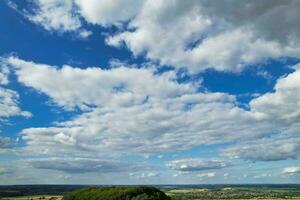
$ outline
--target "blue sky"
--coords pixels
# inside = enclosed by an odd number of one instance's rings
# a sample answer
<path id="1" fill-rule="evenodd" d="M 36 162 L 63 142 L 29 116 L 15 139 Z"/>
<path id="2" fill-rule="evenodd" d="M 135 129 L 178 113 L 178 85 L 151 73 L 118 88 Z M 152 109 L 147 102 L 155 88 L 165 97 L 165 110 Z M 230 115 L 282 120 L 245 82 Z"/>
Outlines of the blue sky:
<path id="1" fill-rule="evenodd" d="M 117 0 L 113 1 L 79 0 L 30 0 L 22 1 L 6 0 L 0 2 L 0 159 L 0 184 L 171 184 L 232 183 L 299 183 L 300 165 L 299 159 L 300 149 L 299 129 L 300 125 L 300 30 L 298 26 L 300 3 L 296 1 L 247 1 L 231 2 L 195 1 L 185 2 L 177 0 L 156 1 Z"/>

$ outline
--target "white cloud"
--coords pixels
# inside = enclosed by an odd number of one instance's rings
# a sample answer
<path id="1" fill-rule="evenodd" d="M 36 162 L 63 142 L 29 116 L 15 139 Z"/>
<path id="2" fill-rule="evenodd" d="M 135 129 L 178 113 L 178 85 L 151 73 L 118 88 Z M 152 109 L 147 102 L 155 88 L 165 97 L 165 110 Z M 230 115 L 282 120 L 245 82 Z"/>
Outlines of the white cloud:
<path id="1" fill-rule="evenodd" d="M 106 27 L 113 25 L 119 27 L 119 31 L 114 35 L 109 35 L 106 39 L 108 45 L 119 46 L 124 43 L 135 55 L 143 54 L 152 61 L 158 61 L 162 64 L 171 65 L 177 67 L 187 67 L 191 73 L 195 73 L 210 68 L 222 71 L 241 71 L 245 66 L 262 62 L 268 59 L 278 59 L 282 57 L 300 57 L 299 39 L 300 31 L 299 27 L 294 25 L 298 23 L 300 3 L 296 0 L 279 1 L 275 0 L 267 1 L 250 1 L 242 0 L 238 2 L 227 0 L 220 2 L 202 1 L 192 0 L 187 2 L 179 0 L 147 0 L 143 1 L 125 0 L 110 1 L 106 0 L 33 0 L 35 8 L 25 15 L 35 23 L 42 25 L 45 29 L 63 32 L 68 31 L 77 31 L 83 37 L 87 37 L 92 33 L 82 28 L 82 19 L 90 23 Z"/>
<path id="2" fill-rule="evenodd" d="M 229 0 L 221 2 L 200 1 L 194 0 L 187 2 L 176 0 L 161 1 L 157 0 L 136 1 L 132 0 L 119 0 L 115 1 L 101 0 L 33 0 L 35 8 L 26 14 L 27 18 L 51 31 L 55 30 L 60 32 L 75 31 L 82 37 L 87 37 L 92 33 L 82 28 L 82 19 L 90 23 L 106 27 L 113 25 L 119 27 L 119 32 L 115 35 L 109 35 L 106 39 L 108 45 L 119 46 L 123 43 L 131 50 L 134 55 L 145 54 L 150 60 L 158 61 L 162 64 L 171 65 L 177 67 L 187 67 L 192 74 L 210 68 L 222 71 L 241 71 L 245 66 L 262 62 L 269 58 L 276 59 L 283 57 L 300 57 L 299 39 L 300 29 L 294 25 L 298 23 L 300 3 L 296 0 L 288 0 L 284 2 L 275 0 L 261 2 L 257 1 L 243 1 L 236 2 Z M 128 28 L 125 26 L 129 22 Z"/>
<path id="3" fill-rule="evenodd" d="M 45 29 L 50 30 L 54 29 L 55 30 L 62 30 L 66 31 L 70 30 L 74 30 L 78 29 L 81 25 L 79 18 L 77 18 L 75 14 L 72 14 L 74 11 L 72 0 L 65 0 L 61 1 L 55 0 L 34 0 L 33 2 L 36 6 L 36 7 L 33 12 L 34 12 L 33 15 L 29 15 L 27 16 L 30 20 L 34 22 L 42 25 Z"/>
<path id="4" fill-rule="evenodd" d="M 75 152 L 105 154 L 109 151 L 111 155 L 130 154 L 139 154 L 144 155 L 165 153 L 167 151 L 186 150 L 196 146 L 230 142 L 239 142 L 225 151 L 227 156 L 236 157 L 248 160 L 282 160 L 290 158 L 295 158 L 299 150 L 297 135 L 300 122 L 297 116 L 298 96 L 300 89 L 297 84 L 299 78 L 297 70 L 289 75 L 278 80 L 274 92 L 256 97 L 250 103 L 250 111 L 238 107 L 234 96 L 222 93 L 197 92 L 197 85 L 190 83 L 177 83 L 174 70 L 160 74 L 152 68 L 135 68 L 117 67 L 110 69 L 104 69 L 93 67 L 82 69 L 69 66 L 58 67 L 28 62 L 11 56 L 7 62 L 14 70 L 19 82 L 49 96 L 54 103 L 68 110 L 76 108 L 81 109 L 81 113 L 68 120 L 57 122 L 51 127 L 38 127 L 24 129 L 21 134 L 26 143 L 25 150 L 49 154 Z M 256 139 L 274 132 L 275 137 Z M 273 95 L 271 99 L 262 101 L 271 94 Z M 264 149 L 263 153 L 256 149 Z"/>
<path id="5" fill-rule="evenodd" d="M 86 21 L 94 24 L 98 24 L 102 26 L 120 25 L 121 23 L 129 20 L 135 16 L 143 2 L 142 0 L 117 0 L 113 1 L 107 0 L 75 0 L 76 5 L 79 7 L 79 11 Z"/>
<path id="6" fill-rule="evenodd" d="M 300 71 L 299 64 L 292 67 L 295 71 L 281 78 L 277 81 L 273 91 L 254 98 L 249 104 L 249 110 L 239 107 L 234 95 L 214 92 L 198 92 L 198 85 L 191 83 L 178 83 L 175 70 L 158 74 L 155 66 L 130 66 L 115 60 L 110 63 L 114 67 L 106 70 L 99 67 L 76 68 L 71 66 L 52 66 L 25 61 L 14 57 L 8 57 L 0 71 L 0 122 L 9 117 L 19 115 L 27 117 L 32 115 L 20 108 L 18 92 L 9 89 L 9 70 L 13 71 L 20 83 L 48 96 L 53 103 L 68 111 L 78 109 L 77 115 L 62 121 L 55 122 L 47 127 L 27 127 L 20 134 L 26 145 L 20 150 L 26 153 L 62 156 L 27 161 L 30 165 L 40 169 L 52 169 L 71 173 L 84 172 L 118 172 L 125 168 L 136 169 L 123 163 L 91 158 L 68 158 L 62 157 L 75 155 L 92 156 L 134 154 L 150 156 L 152 154 L 160 155 L 164 153 L 191 149 L 196 146 L 227 143 L 229 147 L 223 151 L 228 157 L 254 161 L 274 161 L 299 158 L 300 148 L 299 132 L 300 126 Z M 177 0 L 114 1 L 78 0 L 32 0 L 34 7 L 25 13 L 28 19 L 50 31 L 67 32 L 77 32 L 80 37 L 85 38 L 90 36 L 92 32 L 83 28 L 83 20 L 94 25 L 106 27 L 117 26 L 116 35 L 108 35 L 106 39 L 107 44 L 114 46 L 126 45 L 135 55 L 145 55 L 150 61 L 157 61 L 161 64 L 171 65 L 177 68 L 186 67 L 192 74 L 211 68 L 221 71 L 240 71 L 248 65 L 260 63 L 268 59 L 278 59 L 282 57 L 300 58 L 300 30 L 298 24 L 300 3 L 296 0 L 276 1 L 235 1 L 227 0 L 220 2 L 192 0 L 188 2 Z M 229 166 L 230 162 L 220 160 L 182 159 L 169 162 L 167 166 L 182 173 L 201 170 L 218 169 Z M 11 139 L 0 137 L 0 150 L 11 146 Z M 156 177 L 157 173 L 133 173 L 132 176 L 141 178 Z M 290 167 L 283 170 L 287 174 L 298 173 L 300 167 Z M 214 172 L 198 174 L 201 177 L 214 177 Z M 268 78 L 268 74 L 262 72 L 257 74 Z M 17 10 L 17 4 L 11 4 L 12 9 Z M 93 168 L 87 171 L 87 164 Z M 269 177 L 268 173 L 262 176 Z M 10 65 L 10 70 L 5 64 Z"/>
<path id="7" fill-rule="evenodd" d="M 143 179 L 157 177 L 161 174 L 154 172 L 149 172 L 147 173 L 129 173 L 129 176 L 137 179 Z"/>
<path id="8" fill-rule="evenodd" d="M 18 101 L 19 97 L 18 93 L 12 90 L 0 87 L 0 122 L 5 118 L 14 116 L 18 115 L 26 117 L 31 117 L 31 113 L 30 113 L 26 111 L 22 111 L 20 107 L 18 105 Z"/>
<path id="9" fill-rule="evenodd" d="M 93 34 L 91 31 L 83 30 L 82 29 L 79 33 L 80 38 L 87 38 Z"/>
<path id="10" fill-rule="evenodd" d="M 19 98 L 19 94 L 17 92 L 10 89 L 6 88 L 9 83 L 9 79 L 10 71 L 9 67 L 6 64 L 5 58 L 0 58 L 0 123 L 3 122 L 4 118 L 6 118 L 19 115 L 19 116 L 30 117 L 31 117 L 31 113 L 30 113 L 26 111 L 22 111 L 20 107 L 19 106 L 19 101 L 18 103 Z"/>
<path id="11" fill-rule="evenodd" d="M 51 97 L 52 101 L 67 109 L 78 108 L 85 112 L 70 120 L 57 123 L 57 127 L 29 128 L 22 131 L 23 139 L 25 139 L 31 148 L 39 148 L 40 152 L 49 151 L 59 151 L 59 149 L 86 150 L 95 152 L 103 152 L 107 151 L 133 153 L 131 152 L 146 153 L 157 153 L 167 151 L 188 149 L 194 146 L 231 141 L 263 134 L 264 127 L 258 123 L 259 118 L 249 112 L 235 106 L 235 96 L 219 93 L 197 93 L 196 85 L 189 83 L 177 83 L 174 71 L 156 75 L 154 68 L 143 68 L 139 69 L 122 67 L 105 70 L 96 67 L 83 69 L 66 66 L 61 68 L 24 61 L 13 57 L 7 58 L 7 63 L 13 67 L 20 83 L 44 93 Z M 252 123 L 258 124 L 255 126 L 248 126 Z M 64 148 L 57 148 L 59 146 Z"/>
<path id="12" fill-rule="evenodd" d="M 215 177 L 216 173 L 212 172 L 207 172 L 209 173 L 205 173 L 197 174 L 197 177 L 204 178 L 210 178 Z"/>
<path id="13" fill-rule="evenodd" d="M 283 173 L 290 174 L 299 174 L 300 172 L 300 167 L 294 166 L 290 167 L 288 167 L 284 168 Z"/>
<path id="14" fill-rule="evenodd" d="M 190 1 L 186 2 L 178 0 L 174 1 L 170 0 L 162 2 L 158 0 L 154 1 L 148 1 L 145 2 L 141 10 L 138 14 L 129 24 L 130 31 L 125 31 L 113 36 L 107 37 L 107 43 L 113 46 L 117 46 L 124 42 L 129 49 L 136 55 L 145 53 L 147 58 L 160 61 L 161 64 L 171 65 L 177 67 L 186 67 L 192 72 L 198 72 L 207 68 L 212 68 L 223 71 L 239 71 L 247 65 L 263 61 L 269 58 L 275 59 L 286 56 L 299 58 L 300 54 L 299 43 L 299 28 L 295 26 L 299 17 L 299 12 L 297 12 L 300 6 L 299 1 L 285 1 L 285 3 L 278 1 L 258 2 L 260 1 L 239 1 L 238 3 L 231 1 L 216 2 L 204 1 Z"/>
<path id="15" fill-rule="evenodd" d="M 274 161 L 290 159 L 296 159 L 300 154 L 300 137 L 280 137 L 276 136 L 278 137 L 265 138 L 239 144 L 229 148 L 225 150 L 225 155 L 235 158 L 241 158 L 246 160 L 259 161 Z"/>
<path id="16" fill-rule="evenodd" d="M 273 136 L 252 141 L 244 142 L 225 150 L 226 154 L 235 157 L 239 157 L 247 160 L 260 161 L 270 161 L 290 159 L 297 159 L 300 153 L 300 138 L 298 137 L 300 125 L 300 70 L 297 65 L 293 67 L 295 71 L 285 76 L 278 79 L 274 87 L 274 91 L 264 94 L 253 99 L 250 103 L 250 107 L 252 112 L 260 116 L 263 121 L 270 126 L 270 132 Z"/>
<path id="17" fill-rule="evenodd" d="M 0 70 L 0 85 L 7 85 L 9 82 L 8 75 L 9 77 L 9 70 L 7 66 L 3 65 L 0 66 L 1 67 Z M 1 60 L 0 63 L 1 65 Z"/>
<path id="18" fill-rule="evenodd" d="M 169 161 L 171 162 L 167 163 L 167 167 L 171 168 L 172 169 L 184 172 L 190 172 L 197 171 L 214 169 L 218 169 L 227 167 L 231 165 L 229 162 L 223 160 L 211 159 L 200 159 L 190 158 L 188 159 L 184 159 Z"/>
<path id="19" fill-rule="evenodd" d="M 115 1 L 103 0 L 35 0 L 30 0 L 33 6 L 32 10 L 26 10 L 25 14 L 18 10 L 16 5 L 9 2 L 9 5 L 22 14 L 31 21 L 36 24 L 40 25 L 48 31 L 69 32 L 77 32 L 79 37 L 85 38 L 90 36 L 92 32 L 84 29 L 82 19 L 90 23 L 105 26 L 109 26 L 113 25 L 120 26 L 125 22 L 133 18 L 141 6 L 144 1 L 126 0 L 128 1 L 120 0 Z"/>
<path id="20" fill-rule="evenodd" d="M 285 125 L 289 126 L 290 124 L 299 123 L 300 115 L 300 69 L 297 69 L 293 72 L 288 75 L 277 80 L 277 82 L 274 89 L 276 91 L 267 93 L 251 101 L 250 105 L 253 112 L 261 113 L 266 118 L 271 121 L 275 124 Z"/>
<path id="21" fill-rule="evenodd" d="M 73 1 L 74 0 L 32 0 L 34 7 L 33 9 L 26 12 L 24 14 L 29 20 L 36 24 L 40 25 L 47 30 L 50 31 L 67 32 L 74 31 L 78 32 L 78 36 L 85 38 L 92 34 L 91 32 L 81 28 L 82 24 Z"/>
<path id="22" fill-rule="evenodd" d="M 189 94 L 195 91 L 192 85 L 188 84 L 179 84 L 171 80 L 175 78 L 175 72 L 165 73 L 162 76 L 154 75 L 154 71 L 150 69 L 140 69 L 120 67 L 109 70 L 103 70 L 100 68 L 93 67 L 85 69 L 75 68 L 68 66 L 63 66 L 60 70 L 56 67 L 28 62 L 10 56 L 7 62 L 16 68 L 16 72 L 19 81 L 27 86 L 32 87 L 48 95 L 61 106 L 71 108 L 78 107 L 84 109 L 90 106 L 108 106 L 108 105 L 120 107 L 130 105 L 138 105 L 145 101 L 147 96 L 163 98 L 174 97 L 181 95 L 185 93 Z M 60 87 L 56 88 L 59 83 Z"/>

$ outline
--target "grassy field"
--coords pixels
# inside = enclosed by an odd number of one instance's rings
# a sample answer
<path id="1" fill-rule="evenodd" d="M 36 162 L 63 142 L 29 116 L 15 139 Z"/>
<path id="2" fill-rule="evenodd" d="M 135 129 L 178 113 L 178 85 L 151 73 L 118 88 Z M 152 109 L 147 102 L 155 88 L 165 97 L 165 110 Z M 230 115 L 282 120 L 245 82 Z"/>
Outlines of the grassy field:
<path id="1" fill-rule="evenodd" d="M 13 197 L 5 198 L 2 200 L 61 200 L 62 198 L 62 196 L 45 195 L 44 195 L 41 195 L 37 196 L 29 196 L 17 197 Z"/>

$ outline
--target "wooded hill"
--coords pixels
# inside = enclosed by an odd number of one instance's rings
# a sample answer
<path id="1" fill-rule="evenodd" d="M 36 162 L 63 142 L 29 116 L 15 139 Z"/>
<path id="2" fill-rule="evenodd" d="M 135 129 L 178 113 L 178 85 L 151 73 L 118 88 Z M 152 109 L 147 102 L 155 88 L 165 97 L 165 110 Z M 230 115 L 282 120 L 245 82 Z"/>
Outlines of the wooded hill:
<path id="1" fill-rule="evenodd" d="M 64 196 L 63 200 L 171 200 L 171 198 L 169 197 L 163 192 L 158 189 L 153 187 L 148 187 L 140 186 L 138 187 L 111 187 L 99 188 L 95 187 L 91 188 L 83 189 L 75 191 L 69 193 Z"/>

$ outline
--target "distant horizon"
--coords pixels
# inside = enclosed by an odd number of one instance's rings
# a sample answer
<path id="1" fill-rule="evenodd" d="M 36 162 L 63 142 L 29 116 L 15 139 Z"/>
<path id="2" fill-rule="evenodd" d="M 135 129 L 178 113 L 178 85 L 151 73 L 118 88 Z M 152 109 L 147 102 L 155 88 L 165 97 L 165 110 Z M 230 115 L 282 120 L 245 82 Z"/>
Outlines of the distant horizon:
<path id="1" fill-rule="evenodd" d="M 256 185 L 260 186 L 261 185 L 270 186 L 274 185 L 275 186 L 289 186 L 293 185 L 300 186 L 300 184 L 298 183 L 254 183 L 246 184 L 248 183 L 243 184 L 235 183 L 232 184 L 228 183 L 224 184 L 119 184 L 121 185 L 115 184 L 26 184 L 20 185 L 16 184 L 10 185 L 0 185 L 0 187 L 3 186 L 174 186 L 215 186 L 213 185 L 220 186 L 231 186 L 229 185 L 236 186 L 241 186 L 245 185 L 251 186 L 251 185 L 255 186 Z"/>

